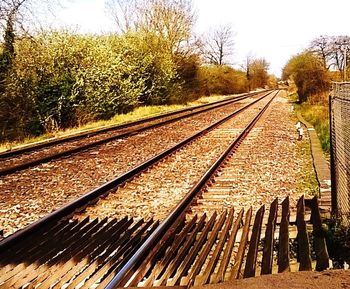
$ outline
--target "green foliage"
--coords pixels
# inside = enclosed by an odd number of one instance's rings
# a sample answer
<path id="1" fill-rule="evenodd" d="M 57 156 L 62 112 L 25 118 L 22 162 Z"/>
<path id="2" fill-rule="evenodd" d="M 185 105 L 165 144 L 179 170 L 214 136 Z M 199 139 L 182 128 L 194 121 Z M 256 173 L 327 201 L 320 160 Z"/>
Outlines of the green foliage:
<path id="1" fill-rule="evenodd" d="M 278 82 L 277 78 L 273 75 L 268 75 L 268 77 L 267 86 L 272 89 L 278 89 Z"/>
<path id="2" fill-rule="evenodd" d="M 207 66 L 201 67 L 199 73 L 199 77 L 200 85 L 202 93 L 206 95 L 215 94 L 221 94 L 226 95 L 230 94 L 246 92 L 248 89 L 248 83 L 245 72 L 239 71 L 227 66 L 211 65 L 213 66 Z"/>
<path id="3" fill-rule="evenodd" d="M 290 78 L 292 79 L 297 87 L 300 101 L 304 103 L 310 95 L 320 93 L 329 90 L 329 76 L 321 60 L 310 52 L 306 52 L 297 55 L 291 58 L 285 66 L 283 70 L 283 74 L 282 78 L 286 80 Z"/>
<path id="4" fill-rule="evenodd" d="M 301 104 L 298 108 L 301 112 L 304 118 L 314 126 L 324 152 L 329 153 L 330 151 L 330 132 L 328 100 L 328 93 L 319 94 L 310 96 L 308 101 Z"/>
<path id="5" fill-rule="evenodd" d="M 110 126 L 132 121 L 138 120 L 142 118 L 150 116 L 177 110 L 199 105 L 218 101 L 226 98 L 222 96 L 211 96 L 209 97 L 202 97 L 194 101 L 188 102 L 184 104 L 162 105 L 158 105 L 154 106 L 150 105 L 144 106 L 140 105 L 133 110 L 125 114 L 117 114 L 109 120 L 92 121 L 85 124 L 77 127 L 73 127 L 61 130 L 54 131 L 47 133 L 42 134 L 39 136 L 28 136 L 28 138 L 18 140 L 2 142 L 0 144 L 0 152 L 16 148 L 16 147 L 25 145 L 45 140 L 49 138 L 57 137 L 61 137 L 70 135 L 93 129 Z"/>
<path id="6" fill-rule="evenodd" d="M 74 37 L 64 33 L 53 33 L 51 34 L 38 36 L 34 41 L 31 39 L 23 39 L 15 43 L 16 54 L 6 80 L 6 88 L 5 92 L 2 96 L 3 103 L 12 108 L 10 117 L 13 120 L 7 124 L 10 126 L 2 129 L 11 131 L 16 134 L 24 135 L 28 132 L 35 135 L 60 127 L 66 127 L 75 123 L 74 114 L 74 102 L 71 94 L 75 80 L 74 72 L 79 66 L 79 61 L 74 53 L 76 48 Z"/>
<path id="7" fill-rule="evenodd" d="M 200 89 L 199 70 L 200 72 L 200 61 L 198 55 L 192 54 L 188 55 L 184 55 L 180 53 L 177 53 L 174 59 L 176 64 L 176 68 L 177 74 L 181 82 L 182 88 L 182 93 L 175 98 L 172 102 L 183 103 L 194 100 L 198 98 L 202 95 Z"/>
<path id="8" fill-rule="evenodd" d="M 297 142 L 297 158 L 301 160 L 300 165 L 300 172 L 297 176 L 298 180 L 296 180 L 296 185 L 297 193 L 301 195 L 310 196 L 319 196 L 319 187 L 314 168 L 311 153 L 310 143 L 308 139 L 305 138 L 301 141 Z"/>
<path id="9" fill-rule="evenodd" d="M 131 109 L 137 104 L 139 95 L 141 95 L 143 86 L 144 79 L 137 79 L 137 73 L 142 71 L 148 59 L 141 60 L 140 56 L 135 55 L 133 48 L 127 45 L 123 46 L 117 39 L 107 37 L 100 39 L 90 39 L 92 44 L 76 74 L 76 82 L 74 86 L 73 93 L 74 99 L 79 105 L 81 111 L 85 110 L 87 114 L 91 114 L 93 118 L 100 119 L 107 119 L 119 112 L 125 112 Z M 134 57 L 134 62 L 131 61 Z"/>
<path id="10" fill-rule="evenodd" d="M 82 125 L 92 121 L 109 119 L 118 114 L 126 113 L 141 105 L 157 105 L 185 103 L 204 95 L 219 94 L 224 95 L 245 92 L 249 89 L 246 73 L 227 66 L 201 66 L 199 55 L 187 49 L 169 49 L 168 39 L 153 32 L 141 30 L 120 35 L 78 35 L 63 31 L 42 33 L 30 38 L 17 38 L 14 44 L 14 52 L 9 66 L 5 45 L 0 56 L 0 137 L 2 141 L 21 139 Z"/>
<path id="11" fill-rule="evenodd" d="M 153 35 L 149 34 L 127 34 L 120 36 L 84 36 L 76 35 L 66 32 L 52 32 L 39 35 L 32 39 L 23 38 L 15 43 L 16 54 L 11 67 L 4 79 L 4 91 L 0 97 L 0 130 L 2 138 L 12 139 L 17 136 L 36 135 L 41 133 L 82 124 L 92 120 L 107 119 L 118 113 L 126 113 L 141 103 L 146 104 L 164 104 L 172 102 L 180 95 L 183 81 L 178 73 L 178 69 L 172 55 L 162 48 L 163 42 Z M 189 82 L 192 76 L 184 73 L 183 77 Z"/>

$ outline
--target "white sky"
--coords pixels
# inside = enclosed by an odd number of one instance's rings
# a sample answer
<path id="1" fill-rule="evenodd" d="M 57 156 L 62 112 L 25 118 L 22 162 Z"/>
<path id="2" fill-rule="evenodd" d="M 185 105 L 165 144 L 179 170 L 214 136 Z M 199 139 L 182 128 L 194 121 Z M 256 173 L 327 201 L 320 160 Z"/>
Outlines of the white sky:
<path id="1" fill-rule="evenodd" d="M 198 17 L 195 29 L 196 33 L 203 33 L 211 27 L 229 23 L 236 34 L 235 39 L 235 53 L 233 57 L 233 63 L 237 66 L 243 63 L 245 58 L 249 53 L 255 57 L 264 57 L 270 64 L 270 73 L 280 76 L 282 68 L 291 56 L 305 49 L 311 40 L 321 35 L 350 35 L 350 21 L 349 16 L 350 0 L 295 0 L 291 1 L 275 0 L 193 0 Z M 76 29 L 78 32 L 87 33 L 85 32 L 95 33 L 113 31 L 113 23 L 106 12 L 105 0 L 66 0 L 64 7 L 57 15 L 57 19 L 64 26 Z"/>

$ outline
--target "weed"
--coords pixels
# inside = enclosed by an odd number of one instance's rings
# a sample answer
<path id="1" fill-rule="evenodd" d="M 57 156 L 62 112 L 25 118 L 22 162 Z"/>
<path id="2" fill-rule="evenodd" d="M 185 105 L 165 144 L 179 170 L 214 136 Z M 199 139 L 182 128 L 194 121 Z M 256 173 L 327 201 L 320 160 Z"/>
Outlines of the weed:
<path id="1" fill-rule="evenodd" d="M 328 252 L 331 259 L 332 259 L 334 268 L 344 268 L 344 262 L 350 265 L 350 227 L 348 227 L 341 225 L 341 221 L 336 219 L 330 219 L 327 225 L 326 237 Z"/>
<path id="2" fill-rule="evenodd" d="M 317 94 L 310 97 L 307 102 L 301 104 L 295 103 L 296 110 L 300 112 L 305 119 L 306 120 L 313 125 L 315 129 L 322 146 L 323 151 L 327 154 L 330 152 L 330 134 L 329 117 L 328 96 L 327 92 L 321 94 Z M 296 97 L 295 94 L 290 97 L 295 101 Z"/>
<path id="3" fill-rule="evenodd" d="M 306 196 L 318 196 L 319 192 L 319 188 L 314 169 L 313 164 L 309 139 L 305 137 L 301 142 L 297 142 L 297 147 L 298 155 L 297 159 L 301 159 L 301 172 L 299 176 L 299 179 L 296 186 L 297 192 Z"/>

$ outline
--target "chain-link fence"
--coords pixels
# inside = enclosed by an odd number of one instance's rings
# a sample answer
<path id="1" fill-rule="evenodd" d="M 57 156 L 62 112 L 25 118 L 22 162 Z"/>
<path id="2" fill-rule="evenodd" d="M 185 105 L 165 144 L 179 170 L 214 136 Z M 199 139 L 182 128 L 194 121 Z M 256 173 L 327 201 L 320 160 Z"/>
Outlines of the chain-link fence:
<path id="1" fill-rule="evenodd" d="M 344 224 L 350 225 L 350 82 L 348 83 L 334 83 L 332 93 L 330 98 L 331 134 L 331 163 L 332 185 L 332 208 L 336 215 L 341 218 Z"/>

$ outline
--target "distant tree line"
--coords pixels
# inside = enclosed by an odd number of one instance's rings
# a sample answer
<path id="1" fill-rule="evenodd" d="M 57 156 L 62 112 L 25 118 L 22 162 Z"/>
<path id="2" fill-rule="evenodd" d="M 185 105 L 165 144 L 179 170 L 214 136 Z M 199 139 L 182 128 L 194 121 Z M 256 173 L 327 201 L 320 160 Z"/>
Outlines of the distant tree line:
<path id="1" fill-rule="evenodd" d="M 306 50 L 294 56 L 288 61 L 283 70 L 282 78 L 286 80 L 289 79 L 293 81 L 297 87 L 300 101 L 306 101 L 310 96 L 326 92 L 330 89 L 331 81 L 338 81 L 347 80 L 346 77 L 349 73 L 350 41 L 350 36 L 321 36 L 314 39 Z"/>
<path id="2" fill-rule="evenodd" d="M 193 31 L 196 16 L 190 0 L 108 0 L 106 4 L 116 24 L 117 33 L 108 35 L 81 35 L 67 31 L 55 31 L 42 29 L 38 32 L 29 31 L 27 19 L 31 15 L 35 14 L 36 0 L 0 0 L 1 25 L 3 36 L 0 57 L 0 137 L 2 141 L 16 139 L 64 128 L 76 126 L 98 119 L 107 119 L 118 113 L 125 113 L 140 105 L 184 103 L 204 95 L 238 93 L 269 85 L 274 86 L 276 81 L 267 75 L 268 63 L 263 59 L 250 59 L 249 64 L 242 70 L 231 68 L 229 61 L 233 51 L 233 34 L 227 26 L 218 27 L 205 37 L 195 37 Z M 46 5 L 52 5 L 52 1 L 48 1 Z"/>

